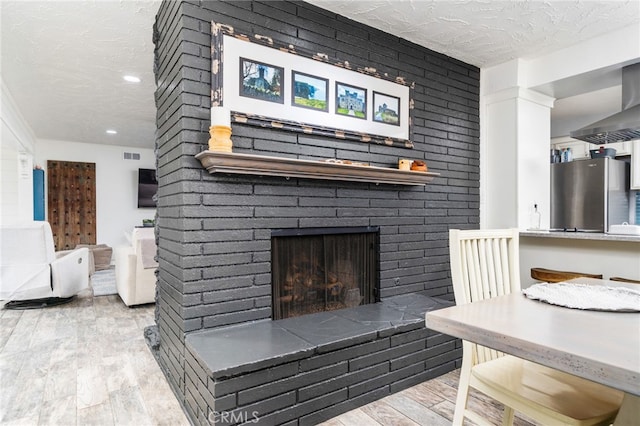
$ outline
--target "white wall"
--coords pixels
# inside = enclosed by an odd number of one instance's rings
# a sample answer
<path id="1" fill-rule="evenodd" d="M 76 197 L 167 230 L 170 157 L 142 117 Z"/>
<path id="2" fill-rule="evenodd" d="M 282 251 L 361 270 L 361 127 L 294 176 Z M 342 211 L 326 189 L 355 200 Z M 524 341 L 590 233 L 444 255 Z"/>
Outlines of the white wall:
<path id="1" fill-rule="evenodd" d="M 0 99 L 1 103 L 0 112 L 1 131 L 0 138 L 0 224 L 8 224 L 28 220 L 33 220 L 33 182 L 32 169 L 35 138 L 32 131 L 18 110 L 7 87 L 0 80 Z"/>
<path id="2" fill-rule="evenodd" d="M 0 79 L 1 96 L 0 121 L 1 128 L 0 145 L 0 224 L 7 224 L 33 220 L 33 181 L 32 170 L 35 165 L 40 165 L 45 171 L 45 199 L 46 197 L 46 166 L 47 160 L 90 162 L 96 163 L 96 224 L 97 242 L 115 247 L 127 244 L 125 233 L 142 224 L 142 219 L 155 219 L 155 209 L 137 209 L 137 168 L 155 168 L 155 156 L 153 150 L 119 146 L 112 146 L 53 140 L 38 140 L 15 104 L 9 90 Z M 139 153 L 141 160 L 123 160 L 124 151 Z"/>
<path id="3" fill-rule="evenodd" d="M 555 102 L 551 115 L 551 138 L 569 136 L 570 132 L 600 120 L 620 111 L 622 103 L 622 87 L 620 83 L 614 86 L 560 99 Z"/>
<path id="4" fill-rule="evenodd" d="M 580 87 L 580 77 L 598 76 L 602 71 L 640 61 L 640 24 L 636 24 L 546 55 L 530 59 L 517 59 L 495 66 L 481 69 L 481 90 L 480 103 L 481 139 L 480 228 L 513 227 L 526 229 L 529 224 L 527 218 L 535 200 L 542 208 L 542 227 L 549 223 L 549 171 L 550 111 L 544 110 L 553 106 L 553 99 L 535 89 L 546 90 L 572 84 L 575 91 Z M 504 94 L 514 95 L 510 98 Z"/>
<path id="5" fill-rule="evenodd" d="M 155 209 L 149 208 L 137 209 L 137 174 L 139 168 L 146 168 L 155 169 L 155 157 L 153 149 L 146 149 L 52 140 L 38 140 L 36 146 L 35 164 L 41 165 L 45 172 L 45 182 L 47 176 L 46 172 L 47 160 L 52 160 L 78 162 L 91 162 L 96 164 L 96 225 L 97 243 L 104 243 L 112 247 L 116 247 L 128 244 L 124 233 L 130 232 L 136 226 L 142 225 L 142 219 L 155 219 Z M 123 160 L 123 152 L 132 152 L 140 154 L 140 160 Z M 45 183 L 45 194 L 48 189 Z"/>
<path id="6" fill-rule="evenodd" d="M 527 72 L 524 78 L 527 87 L 531 88 L 550 84 L 584 74 L 598 75 L 600 71 L 612 66 L 627 65 L 637 62 L 640 58 L 640 22 L 633 25 L 610 32 L 549 54 L 540 56 L 526 61 Z"/>
<path id="7" fill-rule="evenodd" d="M 602 274 L 605 279 L 615 276 L 640 280 L 640 242 L 631 242 L 573 239 L 534 237 L 520 236 L 520 258 L 521 286 L 525 288 L 536 282 L 530 276 L 530 268 L 535 267 L 541 267 L 549 269 L 597 274 Z"/>
<path id="8" fill-rule="evenodd" d="M 20 145 L 13 135 L 8 129 L 3 120 L 0 147 L 0 180 L 1 184 L 0 193 L 0 224 L 9 224 L 18 222 L 28 216 L 29 211 L 25 209 L 25 203 L 21 202 L 21 195 L 25 192 L 19 190 L 25 180 L 20 171 Z"/>

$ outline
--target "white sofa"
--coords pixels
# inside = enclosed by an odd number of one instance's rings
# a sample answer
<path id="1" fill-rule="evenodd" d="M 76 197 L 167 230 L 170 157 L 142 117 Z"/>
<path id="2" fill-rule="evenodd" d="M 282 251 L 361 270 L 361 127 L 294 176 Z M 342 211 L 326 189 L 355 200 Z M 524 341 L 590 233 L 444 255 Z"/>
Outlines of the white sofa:
<path id="1" fill-rule="evenodd" d="M 151 303 L 155 303 L 156 278 L 155 274 L 158 264 L 155 259 L 157 249 L 153 226 L 145 228 L 135 228 L 131 236 L 131 245 L 115 248 L 115 270 L 117 291 L 124 303 L 129 306 Z"/>
<path id="2" fill-rule="evenodd" d="M 89 276 L 89 252 L 87 248 L 56 252 L 51 228 L 49 222 L 39 221 L 10 225 L 3 225 L 0 229 L 0 299 L 12 301 L 28 301 L 50 299 L 54 298 L 65 299 L 73 297 L 83 290 L 88 288 Z"/>

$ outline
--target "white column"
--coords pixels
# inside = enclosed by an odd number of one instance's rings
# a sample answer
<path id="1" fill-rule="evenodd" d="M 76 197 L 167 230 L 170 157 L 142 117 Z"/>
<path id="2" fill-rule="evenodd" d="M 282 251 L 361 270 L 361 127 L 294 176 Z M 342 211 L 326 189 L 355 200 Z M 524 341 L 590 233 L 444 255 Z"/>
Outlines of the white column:
<path id="1" fill-rule="evenodd" d="M 483 96 L 482 100 L 481 183 L 481 228 L 499 228 L 516 227 L 523 230 L 530 227 L 529 219 L 535 203 L 542 214 L 541 227 L 549 229 L 549 203 L 550 195 L 549 172 L 550 112 L 554 99 L 550 97 L 522 87 L 511 87 Z"/>

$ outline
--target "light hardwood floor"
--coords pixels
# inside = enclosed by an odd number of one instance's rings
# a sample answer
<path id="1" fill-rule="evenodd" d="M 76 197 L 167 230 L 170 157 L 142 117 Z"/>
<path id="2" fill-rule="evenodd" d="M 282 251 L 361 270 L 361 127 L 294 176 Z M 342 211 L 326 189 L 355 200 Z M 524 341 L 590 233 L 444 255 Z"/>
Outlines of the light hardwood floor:
<path id="1" fill-rule="evenodd" d="M 321 424 L 323 426 L 419 426 L 440 426 L 451 425 L 452 421 L 459 377 L 459 369 L 444 375 L 388 396 L 362 407 L 353 410 L 343 414 Z M 501 424 L 502 416 L 502 405 L 471 389 L 469 403 L 471 408 L 479 413 L 483 413 L 490 421 L 497 425 Z M 514 420 L 514 426 L 529 426 L 537 424 L 517 414 Z M 467 420 L 464 425 L 473 425 L 474 423 Z"/>
<path id="2" fill-rule="evenodd" d="M 154 322 L 154 305 L 127 308 L 116 295 L 93 297 L 87 290 L 69 304 L 43 309 L 21 311 L 0 309 L 0 425 L 102 425 L 156 425 L 181 426 L 189 423 L 144 340 L 143 329 Z M 458 375 L 455 371 L 344 414 L 325 422 L 324 426 L 426 425 L 451 425 Z M 471 401 L 478 409 L 490 414 L 498 425 L 501 413 L 499 405 L 478 394 L 474 394 Z M 515 424 L 522 426 L 531 424 L 517 417 Z"/>
<path id="3" fill-rule="evenodd" d="M 87 290 L 69 304 L 44 309 L 26 310 L 0 310 L 0 383 L 2 387 L 0 398 L 0 424 L 5 425 L 172 425 L 190 425 L 144 339 L 143 328 L 154 323 L 154 306 L 127 308 L 117 295 L 94 297 Z"/>

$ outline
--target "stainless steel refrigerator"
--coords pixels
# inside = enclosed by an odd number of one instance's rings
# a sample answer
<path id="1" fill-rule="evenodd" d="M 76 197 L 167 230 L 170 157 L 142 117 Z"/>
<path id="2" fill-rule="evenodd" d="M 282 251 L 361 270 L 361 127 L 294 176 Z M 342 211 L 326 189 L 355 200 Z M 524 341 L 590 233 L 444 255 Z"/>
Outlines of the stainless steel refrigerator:
<path id="1" fill-rule="evenodd" d="M 586 160 L 577 160 L 572 162 L 551 164 L 551 231 L 607 232 L 611 224 L 621 224 L 628 221 L 629 215 L 629 164 L 623 161 L 609 158 L 598 158 Z"/>

